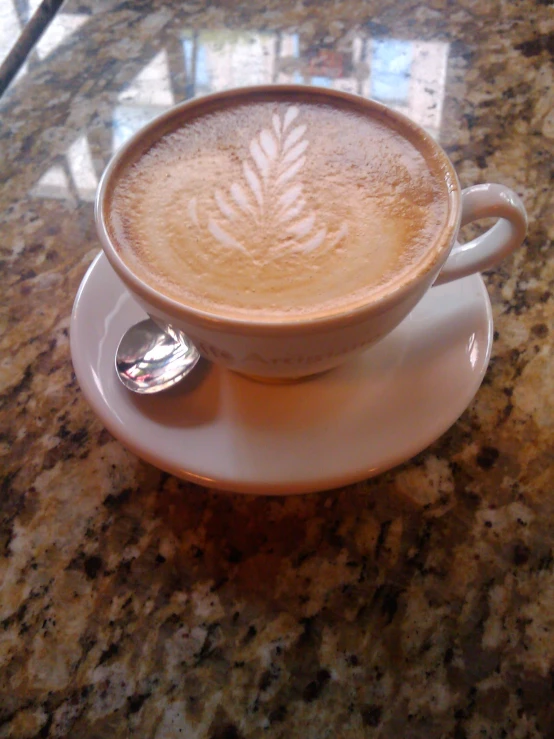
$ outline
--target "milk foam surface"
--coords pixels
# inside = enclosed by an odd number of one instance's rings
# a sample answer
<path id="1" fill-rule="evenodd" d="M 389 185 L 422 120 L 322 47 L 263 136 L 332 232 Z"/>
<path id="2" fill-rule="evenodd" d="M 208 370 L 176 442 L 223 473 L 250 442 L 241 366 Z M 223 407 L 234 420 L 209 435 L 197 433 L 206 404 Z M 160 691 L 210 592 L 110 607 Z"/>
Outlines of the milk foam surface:
<path id="1" fill-rule="evenodd" d="M 243 103 L 184 122 L 181 127 L 166 135 L 123 171 L 112 194 L 108 211 L 108 228 L 122 258 L 146 282 L 179 302 L 208 312 L 270 320 L 289 315 L 320 315 L 340 309 L 372 295 L 389 281 L 407 272 L 422 256 L 429 242 L 447 220 L 448 198 L 439 163 L 377 117 L 331 105 L 293 100 Z"/>

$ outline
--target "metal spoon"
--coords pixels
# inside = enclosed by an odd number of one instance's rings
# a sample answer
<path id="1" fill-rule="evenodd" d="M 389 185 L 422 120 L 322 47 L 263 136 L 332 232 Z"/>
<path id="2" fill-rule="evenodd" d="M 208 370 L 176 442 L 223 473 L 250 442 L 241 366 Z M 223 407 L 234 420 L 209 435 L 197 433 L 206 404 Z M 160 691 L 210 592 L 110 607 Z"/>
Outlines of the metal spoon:
<path id="1" fill-rule="evenodd" d="M 131 391 L 142 394 L 153 394 L 164 390 L 174 385 L 187 375 L 196 365 L 200 356 L 195 346 L 183 333 L 169 326 L 163 330 L 150 318 L 132 326 L 121 339 L 116 354 L 115 365 L 117 374 L 122 383 Z"/>

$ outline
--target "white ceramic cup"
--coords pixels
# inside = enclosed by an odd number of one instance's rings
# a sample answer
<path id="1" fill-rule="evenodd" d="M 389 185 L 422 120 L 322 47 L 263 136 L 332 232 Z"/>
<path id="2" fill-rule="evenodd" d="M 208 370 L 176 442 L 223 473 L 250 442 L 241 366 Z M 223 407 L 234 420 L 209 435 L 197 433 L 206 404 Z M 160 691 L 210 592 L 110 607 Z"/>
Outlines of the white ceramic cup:
<path id="1" fill-rule="evenodd" d="M 433 284 L 442 284 L 494 266 L 523 242 L 527 228 L 527 218 L 524 206 L 518 196 L 508 188 L 498 184 L 481 184 L 461 190 L 453 165 L 439 145 L 421 128 L 405 117 L 376 102 L 337 91 L 294 85 L 278 85 L 232 90 L 189 101 L 173 108 L 143 128 L 118 151 L 106 168 L 98 188 L 95 213 L 97 228 L 105 255 L 136 301 L 161 325 L 168 324 L 183 331 L 197 346 L 201 354 L 209 360 L 235 371 L 267 381 L 296 379 L 324 371 L 343 363 L 387 334 L 405 318 Z M 140 279 L 117 251 L 106 228 L 107 198 L 123 166 L 173 128 L 187 112 L 226 106 L 239 100 L 254 100 L 258 97 L 302 95 L 307 93 L 332 106 L 333 101 L 348 100 L 362 113 L 377 111 L 394 125 L 432 148 L 440 160 L 449 195 L 449 210 L 446 224 L 430 243 L 427 252 L 412 271 L 389 284 L 385 290 L 361 305 L 312 319 L 294 315 L 279 322 L 266 322 L 233 317 L 192 308 L 171 298 Z M 482 235 L 465 244 L 458 244 L 457 237 L 460 227 L 470 222 L 487 217 L 498 217 L 497 223 Z"/>

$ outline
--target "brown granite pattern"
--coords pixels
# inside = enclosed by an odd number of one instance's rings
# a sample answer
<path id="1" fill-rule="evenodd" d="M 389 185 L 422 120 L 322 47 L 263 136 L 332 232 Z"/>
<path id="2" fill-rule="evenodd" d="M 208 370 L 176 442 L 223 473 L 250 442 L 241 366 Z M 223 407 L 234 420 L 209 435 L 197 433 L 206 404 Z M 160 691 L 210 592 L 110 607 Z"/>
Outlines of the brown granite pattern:
<path id="1" fill-rule="evenodd" d="M 554 15 L 548 2 L 493 0 L 406 2 L 248 2 L 69 2 L 61 10 L 81 19 L 35 69 L 12 85 L 0 104 L 1 191 L 0 444 L 2 479 L 0 502 L 0 737 L 190 737 L 216 739 L 283 737 L 537 738 L 554 736 L 553 682 L 554 678 L 554 392 L 553 381 L 554 289 L 552 164 L 554 147 Z M 354 86 L 368 84 L 368 65 L 355 38 L 450 43 L 445 76 L 427 94 L 424 114 L 455 162 L 463 184 L 498 180 L 519 191 L 530 213 L 530 236 L 518 254 L 487 276 L 497 329 L 491 365 L 475 401 L 452 429 L 419 457 L 377 479 L 341 490 L 291 499 L 227 496 L 180 482 L 136 459 L 104 430 L 82 398 L 71 368 L 67 330 L 73 298 L 86 268 L 98 249 L 91 216 L 94 185 L 116 141 L 141 117 L 194 92 L 184 71 L 191 28 L 210 44 L 210 29 L 227 29 L 226 35 L 282 32 L 280 73 L 348 78 Z M 234 81 L 274 75 L 262 52 L 243 51 L 248 63 L 237 61 Z M 434 105 L 442 106 L 442 119 L 433 118 Z"/>

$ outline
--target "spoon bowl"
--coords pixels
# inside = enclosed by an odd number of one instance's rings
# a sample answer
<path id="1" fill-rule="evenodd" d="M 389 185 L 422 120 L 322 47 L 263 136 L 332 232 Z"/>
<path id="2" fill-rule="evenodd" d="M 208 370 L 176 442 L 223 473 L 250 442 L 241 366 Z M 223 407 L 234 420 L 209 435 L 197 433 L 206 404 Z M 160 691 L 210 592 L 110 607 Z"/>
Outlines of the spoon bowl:
<path id="1" fill-rule="evenodd" d="M 163 391 L 173 386 L 189 374 L 196 365 L 200 357 L 198 350 L 185 334 L 169 326 L 164 331 L 150 318 L 149 318 L 134 325 L 125 333 L 120 342 L 116 353 L 115 364 L 117 375 L 125 387 L 133 392 L 141 394 L 151 394 Z"/>

